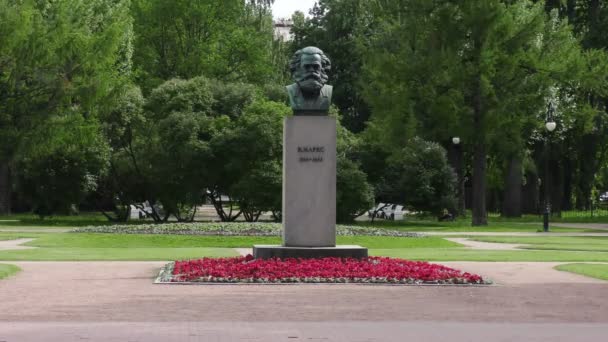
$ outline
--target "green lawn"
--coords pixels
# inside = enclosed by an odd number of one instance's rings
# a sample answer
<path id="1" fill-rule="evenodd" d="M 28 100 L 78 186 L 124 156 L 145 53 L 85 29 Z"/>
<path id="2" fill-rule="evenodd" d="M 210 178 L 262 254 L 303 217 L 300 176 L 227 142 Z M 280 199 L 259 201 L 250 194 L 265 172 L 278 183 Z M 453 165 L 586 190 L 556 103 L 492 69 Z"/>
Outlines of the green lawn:
<path id="1" fill-rule="evenodd" d="M 0 280 L 8 277 L 22 270 L 18 267 L 14 265 L 6 264 L 0 264 Z"/>
<path id="2" fill-rule="evenodd" d="M 556 266 L 555 269 L 562 271 L 565 271 L 604 280 L 608 280 L 608 264 L 588 264 L 577 263 L 573 264 L 568 264 Z"/>
<path id="3" fill-rule="evenodd" d="M 229 248 L 250 247 L 255 244 L 281 244 L 281 237 L 221 236 L 201 236 L 137 234 L 95 234 L 73 233 L 64 233 L 62 234 L 38 234 L 39 238 L 26 245 L 30 246 L 52 248 L 76 247 L 81 248 L 187 248 L 204 247 Z M 349 245 L 357 244 L 366 246 L 370 248 L 435 248 L 458 247 L 462 245 L 436 237 L 414 238 L 357 236 L 340 236 L 336 238 L 338 244 Z M 19 234 L 0 234 L 0 238 L 4 236 L 17 237 L 28 237 L 37 235 Z"/>
<path id="4" fill-rule="evenodd" d="M 247 248 L 255 244 L 280 244 L 282 240 L 278 237 L 238 237 L 166 235 L 103 234 L 60 233 L 56 234 L 0 233 L 0 239 L 31 237 L 37 238 L 26 245 L 40 248 L 27 250 L 9 251 L 0 251 L 0 260 L 35 260 L 39 261 L 62 260 L 80 260 L 84 261 L 93 260 L 164 260 L 197 258 L 205 256 L 217 257 L 238 255 L 234 248 L 242 247 Z M 461 245 L 437 237 L 413 238 L 350 236 L 346 237 L 338 237 L 338 244 L 359 244 L 369 248 L 396 249 L 407 249 L 411 248 L 420 249 L 452 248 L 459 249 Z"/>
<path id="5" fill-rule="evenodd" d="M 542 223 L 524 223 L 516 221 L 490 221 L 488 226 L 476 227 L 471 226 L 470 220 L 459 220 L 452 222 L 443 222 L 431 221 L 413 220 L 411 221 L 378 221 L 373 223 L 369 222 L 357 222 L 356 225 L 363 226 L 371 226 L 379 228 L 384 228 L 394 230 L 415 232 L 417 231 L 440 232 L 527 232 L 532 233 L 542 231 Z M 607 232 L 600 230 L 560 227 L 551 227 L 551 232 Z"/>
<path id="6" fill-rule="evenodd" d="M 549 250 L 574 251 L 585 251 L 608 252 L 608 237 L 554 237 L 550 236 L 536 237 L 504 237 L 471 237 L 470 239 L 477 241 L 516 244 L 523 244 L 522 249 Z"/>
<path id="7" fill-rule="evenodd" d="M 37 232 L 33 233 L 25 232 L 0 232 L 0 241 L 12 240 L 26 238 L 37 238 L 42 236 L 46 234 Z"/>
<path id="8" fill-rule="evenodd" d="M 100 261 L 104 260 L 109 261 L 162 261 L 167 260 L 190 259 L 205 257 L 220 257 L 237 256 L 238 254 L 234 249 L 226 248 L 42 248 L 35 249 L 12 251 L 0 251 L 0 260 L 7 261 L 22 261 L 26 260 L 35 261 Z"/>
<path id="9" fill-rule="evenodd" d="M 376 249 L 370 250 L 370 255 L 381 256 L 395 257 L 413 260 L 438 261 L 493 261 L 516 262 L 578 262 L 582 261 L 595 262 L 608 262 L 608 253 L 604 252 L 572 251 L 534 251 L 530 250 L 514 251 L 471 250 L 469 249 L 448 248 L 446 249 Z"/>
<path id="10" fill-rule="evenodd" d="M 0 251 L 0 260 L 10 261 L 14 260 L 65 261 L 80 260 L 84 261 L 97 260 L 166 260 L 199 258 L 205 256 L 213 257 L 234 256 L 238 254 L 233 248 L 248 248 L 255 244 L 281 244 L 281 237 L 255 237 L 237 236 L 233 237 L 211 236 L 116 234 L 23 232 L 14 233 L 0 233 L 0 240 L 23 238 L 37 238 L 26 245 L 40 248 L 30 250 Z M 479 241 L 510 243 L 526 245 L 527 250 L 505 251 L 493 251 L 465 249 L 460 245 L 438 237 L 410 238 L 358 236 L 339 236 L 337 240 L 338 244 L 356 244 L 370 248 L 370 254 L 403 258 L 415 260 L 442 261 L 513 261 L 608 262 L 608 237 L 560 237 L 544 235 L 536 237 L 471 237 Z M 394 229 L 395 224 L 384 224 Z"/>
<path id="11" fill-rule="evenodd" d="M 41 219 L 37 215 L 31 214 L 17 214 L 0 217 L 0 227 L 53 227 L 57 228 L 82 226 L 112 224 L 103 215 L 97 212 L 83 212 L 78 215 L 64 216 L 58 215 Z"/>

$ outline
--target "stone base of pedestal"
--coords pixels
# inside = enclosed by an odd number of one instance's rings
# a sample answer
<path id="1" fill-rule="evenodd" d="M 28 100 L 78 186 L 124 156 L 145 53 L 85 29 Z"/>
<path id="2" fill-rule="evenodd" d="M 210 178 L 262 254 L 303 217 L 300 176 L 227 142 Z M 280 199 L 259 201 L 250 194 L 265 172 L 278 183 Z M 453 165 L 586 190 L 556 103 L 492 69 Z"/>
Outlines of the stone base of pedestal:
<path id="1" fill-rule="evenodd" d="M 333 247 L 288 247 L 277 245 L 253 245 L 253 256 L 257 259 L 266 259 L 275 257 L 280 258 L 315 258 L 332 257 L 355 258 L 364 258 L 368 256 L 368 249 L 357 245 L 340 245 Z"/>

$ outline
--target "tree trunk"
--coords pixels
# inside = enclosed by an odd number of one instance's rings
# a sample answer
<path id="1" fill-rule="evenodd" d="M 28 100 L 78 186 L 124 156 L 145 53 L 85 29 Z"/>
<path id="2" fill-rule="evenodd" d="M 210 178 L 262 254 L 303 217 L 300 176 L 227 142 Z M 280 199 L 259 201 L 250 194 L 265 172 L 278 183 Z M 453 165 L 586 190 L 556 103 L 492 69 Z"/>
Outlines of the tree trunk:
<path id="1" fill-rule="evenodd" d="M 463 155 L 462 148 L 459 144 L 457 151 L 458 159 L 457 182 L 458 180 L 458 201 L 457 206 L 458 214 L 461 218 L 466 216 L 465 197 L 465 183 L 464 174 Z"/>
<path id="2" fill-rule="evenodd" d="M 472 208 L 472 225 L 475 226 L 487 225 L 486 198 L 486 148 L 484 142 L 478 142 L 475 147 L 474 155 L 473 176 L 473 184 L 472 195 L 473 199 Z"/>
<path id="3" fill-rule="evenodd" d="M 473 127 L 475 134 L 474 150 L 473 173 L 473 184 L 472 223 L 473 226 L 487 225 L 486 196 L 486 161 L 487 155 L 485 143 L 484 116 L 482 105 L 481 75 L 478 75 L 474 87 L 473 103 L 474 119 Z"/>
<path id="4" fill-rule="evenodd" d="M 526 183 L 523 189 L 523 212 L 526 214 L 532 214 L 539 215 L 539 188 L 538 175 L 535 173 L 527 173 L 526 176 Z"/>
<path id="5" fill-rule="evenodd" d="M 509 163 L 505 177 L 505 187 L 502 211 L 502 215 L 506 217 L 521 217 L 522 211 L 522 160 L 521 156 L 517 155 L 510 158 Z"/>
<path id="6" fill-rule="evenodd" d="M 563 171 L 564 175 L 563 194 L 562 209 L 565 211 L 569 211 L 573 209 L 572 198 L 572 184 L 573 180 L 572 178 L 573 174 L 572 165 L 572 161 L 567 157 L 564 161 L 564 169 Z"/>
<path id="7" fill-rule="evenodd" d="M 552 207 L 551 214 L 561 218 L 562 206 L 562 201 L 564 193 L 564 187 L 563 183 L 564 173 L 563 167 L 561 166 L 559 161 L 555 160 L 554 159 L 552 167 L 552 179 L 553 181 L 551 185 L 552 189 L 551 197 L 551 201 Z"/>
<path id="8" fill-rule="evenodd" d="M 464 217 L 466 216 L 465 205 L 465 191 L 464 186 L 463 163 L 462 149 L 461 145 L 455 145 L 449 142 L 448 155 L 448 160 L 454 171 L 456 175 L 456 189 L 457 205 L 455 209 L 456 211 L 456 216 Z"/>
<path id="9" fill-rule="evenodd" d="M 11 211 L 11 185 L 10 170 L 8 161 L 1 160 L 0 163 L 0 215 L 10 215 Z"/>

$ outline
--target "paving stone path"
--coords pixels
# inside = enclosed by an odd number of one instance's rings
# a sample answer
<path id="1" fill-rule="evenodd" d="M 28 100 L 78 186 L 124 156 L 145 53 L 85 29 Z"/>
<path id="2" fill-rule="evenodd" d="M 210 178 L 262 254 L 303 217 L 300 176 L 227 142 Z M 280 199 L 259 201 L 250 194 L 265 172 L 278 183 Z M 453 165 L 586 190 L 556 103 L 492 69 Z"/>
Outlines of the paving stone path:
<path id="1" fill-rule="evenodd" d="M 447 335 L 451 341 L 600 341 L 608 330 L 608 286 L 604 283 L 586 282 L 580 278 L 557 282 L 555 278 L 544 274 L 546 269 L 518 262 L 513 272 L 519 267 L 529 273 L 495 274 L 501 285 L 481 287 L 314 285 L 206 285 L 199 286 L 156 285 L 151 282 L 164 262 L 10 262 L 22 268 L 22 272 L 0 282 L 0 341 L 13 342 L 45 341 L 129 341 L 133 342 L 178 341 L 347 341 L 351 342 L 401 341 L 406 337 L 416 340 L 444 341 Z M 450 266 L 466 268 L 479 263 L 443 263 Z M 486 263 L 489 270 L 507 267 L 501 263 Z M 522 276 L 542 280 L 538 282 L 513 280 Z"/>

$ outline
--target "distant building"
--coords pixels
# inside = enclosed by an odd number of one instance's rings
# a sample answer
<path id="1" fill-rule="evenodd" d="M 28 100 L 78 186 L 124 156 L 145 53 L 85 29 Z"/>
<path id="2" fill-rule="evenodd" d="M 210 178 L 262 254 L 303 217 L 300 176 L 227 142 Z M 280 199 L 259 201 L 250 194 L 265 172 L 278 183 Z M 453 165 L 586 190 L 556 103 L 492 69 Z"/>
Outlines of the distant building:
<path id="1" fill-rule="evenodd" d="M 290 41 L 294 38 L 291 32 L 291 28 L 293 27 L 293 21 L 290 19 L 278 19 L 274 21 L 274 34 L 276 39 L 280 39 L 284 41 Z"/>

